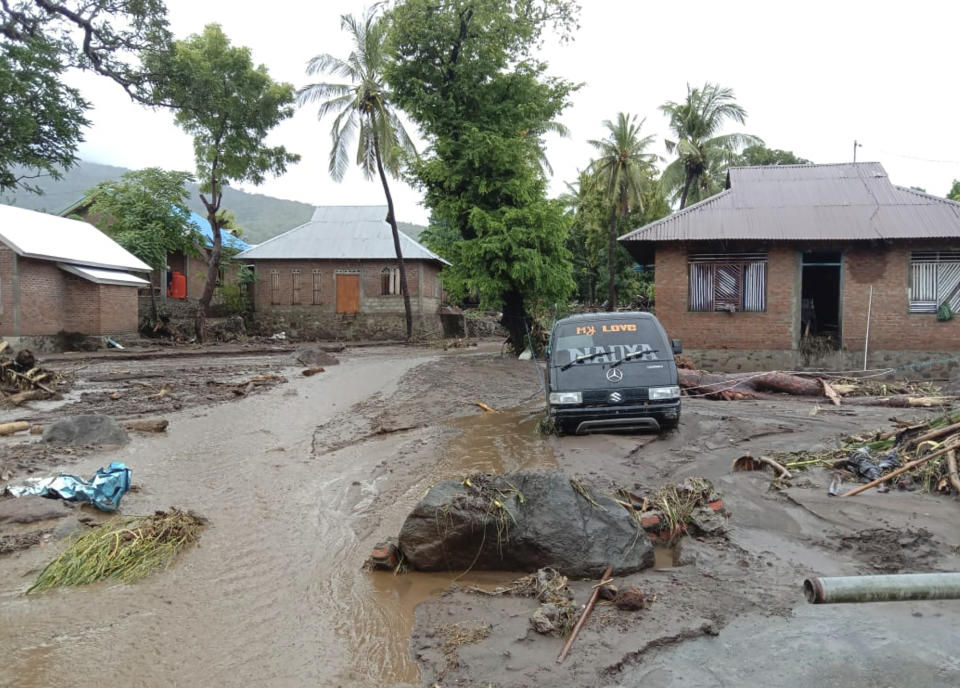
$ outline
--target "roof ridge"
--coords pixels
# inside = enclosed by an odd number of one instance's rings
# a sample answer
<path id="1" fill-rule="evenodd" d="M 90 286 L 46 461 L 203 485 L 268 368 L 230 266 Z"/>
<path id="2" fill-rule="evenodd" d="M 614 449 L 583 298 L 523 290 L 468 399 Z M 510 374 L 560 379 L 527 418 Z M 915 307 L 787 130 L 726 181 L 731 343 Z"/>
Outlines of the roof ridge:
<path id="1" fill-rule="evenodd" d="M 960 203 L 951 199 L 939 196 L 915 189 L 894 184 L 893 186 L 898 190 L 928 199 L 956 207 L 960 210 Z"/>
<path id="2" fill-rule="evenodd" d="M 855 166 L 876 165 L 883 165 L 878 161 L 859 161 L 857 162 L 819 163 L 776 164 L 770 165 L 734 165 L 727 168 L 728 170 L 739 169 L 756 169 L 799 168 L 826 167 Z"/>

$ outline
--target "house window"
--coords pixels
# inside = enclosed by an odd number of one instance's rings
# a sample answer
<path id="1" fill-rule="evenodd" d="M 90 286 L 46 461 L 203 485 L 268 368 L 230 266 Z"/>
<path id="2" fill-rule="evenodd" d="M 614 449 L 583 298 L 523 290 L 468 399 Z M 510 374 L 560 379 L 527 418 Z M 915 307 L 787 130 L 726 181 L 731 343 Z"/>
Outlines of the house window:
<path id="1" fill-rule="evenodd" d="M 689 259 L 689 310 L 694 311 L 763 312 L 766 306 L 765 297 L 767 258 L 765 253 L 749 254 L 690 254 Z"/>
<path id="2" fill-rule="evenodd" d="M 292 304 L 301 304 L 300 290 L 301 288 L 300 270 L 292 270 Z"/>
<path id="3" fill-rule="evenodd" d="M 271 280 L 271 304 L 276 305 L 280 303 L 280 285 L 279 270 L 271 270 L 270 276 Z"/>
<path id="4" fill-rule="evenodd" d="M 314 269 L 312 275 L 313 282 L 312 283 L 313 296 L 312 305 L 321 305 L 321 271 L 318 269 Z"/>
<path id="5" fill-rule="evenodd" d="M 960 312 L 960 251 L 929 251 L 911 253 L 909 300 L 909 313 L 934 313 L 945 302 L 953 312 Z"/>
<path id="6" fill-rule="evenodd" d="M 396 295 L 400 293 L 399 276 L 399 268 L 392 268 L 386 267 L 381 270 L 381 295 Z"/>

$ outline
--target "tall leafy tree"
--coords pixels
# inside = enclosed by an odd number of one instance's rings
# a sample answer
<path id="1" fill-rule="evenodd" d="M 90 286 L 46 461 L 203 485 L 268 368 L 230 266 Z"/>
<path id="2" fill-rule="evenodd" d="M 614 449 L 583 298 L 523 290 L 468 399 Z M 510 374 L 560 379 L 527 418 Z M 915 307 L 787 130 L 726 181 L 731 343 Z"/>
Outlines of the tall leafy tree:
<path id="1" fill-rule="evenodd" d="M 187 205 L 189 194 L 184 185 L 194 179 L 189 172 L 167 171 L 155 167 L 124 173 L 119 179 L 101 183 L 87 193 L 86 200 L 88 206 L 87 219 L 152 268 L 161 271 L 166 268 L 168 255 L 179 251 L 196 252 L 195 246 L 202 240 L 198 227 L 191 222 Z M 155 298 L 152 302 L 154 320 L 158 317 Z"/>
<path id="2" fill-rule="evenodd" d="M 954 180 L 951 188 L 947 194 L 946 198 L 955 201 L 960 202 L 960 180 Z"/>
<path id="3" fill-rule="evenodd" d="M 669 190 L 679 195 L 679 208 L 684 208 L 689 200 L 701 200 L 715 191 L 717 180 L 721 177 L 725 167 L 735 162 L 737 153 L 746 146 L 763 145 L 763 141 L 755 136 L 741 133 L 721 134 L 721 130 L 728 121 L 744 124 L 746 116 L 746 110 L 735 101 L 733 91 L 708 82 L 701 88 L 691 88 L 688 83 L 686 99 L 680 103 L 668 101 L 659 108 L 669 119 L 669 126 L 677 140 L 665 140 L 668 153 L 678 156 L 663 172 L 662 181 Z"/>
<path id="4" fill-rule="evenodd" d="M 174 43 L 169 53 L 154 55 L 147 60 L 147 66 L 156 77 L 153 97 L 176 107 L 175 122 L 193 138 L 201 198 L 214 239 L 207 253 L 207 277 L 199 302 L 195 322 L 198 340 L 203 338 L 206 313 L 213 296 L 222 254 L 222 230 L 227 219 L 221 206 L 224 188 L 235 182 L 262 183 L 267 174 L 283 174 L 288 164 L 298 161 L 300 156 L 289 153 L 283 146 L 269 147 L 264 141 L 271 130 L 293 114 L 294 90 L 292 84 L 274 82 L 263 65 L 254 67 L 248 48 L 233 46 L 217 24 L 210 24 L 202 33 Z"/>
<path id="5" fill-rule="evenodd" d="M 649 173 L 657 157 L 645 150 L 653 143 L 655 135 L 640 136 L 645 119 L 637 122 L 637 116 L 620 112 L 615 123 L 605 119 L 603 124 L 609 132 L 605 139 L 588 141 L 598 151 L 598 158 L 593 161 L 590 167 L 593 182 L 602 187 L 609 211 L 608 240 L 608 288 L 607 311 L 616 311 L 617 297 L 615 282 L 616 260 L 617 219 L 625 220 L 632 206 L 637 206 L 642 211 L 644 185 L 651 179 Z"/>
<path id="6" fill-rule="evenodd" d="M 475 294 L 488 306 L 500 308 L 514 350 L 524 350 L 531 309 L 565 300 L 573 288 L 569 253 L 564 244 L 568 224 L 561 203 L 546 199 L 546 178 L 541 163 L 544 151 L 543 138 L 567 104 L 572 84 L 545 76 L 546 65 L 530 56 L 546 28 L 556 26 L 564 33 L 576 23 L 574 3 L 556 0 L 402 0 L 391 10 L 389 42 L 395 56 L 385 73 L 398 105 L 414 119 L 430 145 L 423 156 L 410 165 L 410 178 L 424 190 L 426 204 L 445 237 L 455 231 L 458 241 L 448 242 L 445 256 L 454 264 L 445 271 L 444 284 L 454 297 Z"/>
<path id="7" fill-rule="evenodd" d="M 349 151 L 355 135 L 359 134 L 356 161 L 368 181 L 378 174 L 386 198 L 388 210 L 386 219 L 391 226 L 400 279 L 400 287 L 404 305 L 407 340 L 412 336 L 412 315 L 406 273 L 393 201 L 387 178 L 388 174 L 395 178 L 400 174 L 402 154 L 414 154 L 414 146 L 391 102 L 392 96 L 382 77 L 387 56 L 384 47 L 387 25 L 374 6 L 361 19 L 348 14 L 341 17 L 341 28 L 350 34 L 355 48 L 345 60 L 326 54 L 317 55 L 308 64 L 307 74 L 328 73 L 346 79 L 349 83 L 315 83 L 301 88 L 296 96 L 299 104 L 319 102 L 318 118 L 322 119 L 329 114 L 336 113 L 331 132 L 332 145 L 329 166 L 331 177 L 340 182 L 351 164 Z"/>
<path id="8" fill-rule="evenodd" d="M 765 166 L 808 164 L 812 161 L 799 157 L 790 151 L 768 148 L 762 145 L 754 145 L 744 148 L 741 154 L 735 159 L 735 164 L 741 166 Z"/>
<path id="9" fill-rule="evenodd" d="M 89 106 L 77 90 L 62 83 L 62 73 L 72 67 L 91 71 L 116 81 L 134 100 L 154 104 L 140 56 L 165 51 L 170 41 L 163 0 L 0 0 L 0 164 L 0 190 L 18 186 L 37 193 L 41 190 L 29 180 L 48 175 L 58 179 L 62 170 L 72 167 L 76 161 L 76 148 L 82 140 L 82 129 L 87 123 L 84 114 Z M 14 165 L 24 167 L 26 172 L 13 172 Z"/>

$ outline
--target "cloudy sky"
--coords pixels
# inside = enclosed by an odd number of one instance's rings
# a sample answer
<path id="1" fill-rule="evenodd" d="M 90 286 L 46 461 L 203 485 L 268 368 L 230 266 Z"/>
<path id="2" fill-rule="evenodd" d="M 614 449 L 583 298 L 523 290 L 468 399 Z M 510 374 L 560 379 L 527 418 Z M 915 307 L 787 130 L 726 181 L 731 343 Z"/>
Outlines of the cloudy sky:
<path id="1" fill-rule="evenodd" d="M 622 111 L 645 117 L 644 132 L 657 135 L 656 151 L 662 154 L 667 121 L 657 108 L 666 100 L 682 100 L 687 86 L 711 81 L 732 88 L 749 115 L 744 131 L 761 136 L 770 147 L 788 150 L 819 163 L 851 161 L 855 139 L 862 143 L 856 159 L 881 161 L 895 184 L 920 187 L 941 196 L 960 175 L 959 95 L 957 83 L 956 28 L 960 23 L 960 3 L 948 0 L 895 3 L 887 1 L 811 0 L 803 3 L 716 1 L 582 0 L 581 28 L 570 45 L 549 41 L 542 51 L 552 74 L 583 84 L 562 116 L 571 137 L 548 139 L 547 154 L 554 169 L 550 192 L 558 195 L 590 158 L 589 139 L 604 137 L 602 122 Z M 234 43 L 250 47 L 255 61 L 266 65 L 274 78 L 302 86 L 309 81 L 304 70 L 309 57 L 323 52 L 345 57 L 352 46 L 338 25 L 341 13 L 362 13 L 368 2 L 342 0 L 247 2 L 232 0 L 167 0 L 172 28 L 178 37 L 201 31 L 205 24 L 218 21 Z M 149 166 L 193 170 L 191 139 L 175 127 L 169 112 L 153 112 L 130 103 L 119 89 L 103 78 L 75 74 L 71 79 L 95 105 L 80 153 L 85 160 L 134 168 Z M 318 122 L 312 109 L 305 109 L 276 129 L 271 140 L 301 154 L 302 161 L 281 178 L 271 179 L 254 191 L 313 204 L 382 204 L 380 184 L 366 181 L 355 170 L 339 185 L 327 173 L 330 121 Z M 399 220 L 424 223 L 427 216 L 416 190 L 394 182 Z"/>

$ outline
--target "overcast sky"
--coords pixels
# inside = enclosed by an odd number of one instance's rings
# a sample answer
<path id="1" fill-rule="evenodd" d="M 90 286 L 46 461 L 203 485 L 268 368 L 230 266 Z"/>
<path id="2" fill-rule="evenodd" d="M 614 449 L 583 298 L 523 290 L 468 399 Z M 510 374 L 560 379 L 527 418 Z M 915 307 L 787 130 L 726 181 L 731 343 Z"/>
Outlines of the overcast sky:
<path id="1" fill-rule="evenodd" d="M 654 150 L 662 155 L 667 121 L 657 108 L 665 101 L 683 99 L 687 82 L 695 86 L 710 81 L 732 88 L 749 115 L 742 131 L 761 136 L 769 147 L 786 149 L 820 164 L 852 160 L 854 139 L 862 143 L 856 159 L 882 162 L 894 184 L 923 187 L 932 194 L 945 195 L 954 179 L 960 179 L 960 126 L 956 47 L 960 2 L 810 1 L 804 3 L 716 1 L 582 0 L 583 8 L 575 41 L 564 46 L 549 40 L 543 52 L 552 74 L 583 84 L 561 118 L 570 130 L 570 138 L 549 138 L 546 153 L 554 169 L 550 193 L 557 196 L 588 162 L 592 151 L 586 141 L 606 135 L 601 123 L 622 111 L 646 117 L 644 132 L 658 136 Z M 167 0 L 172 28 L 178 38 L 201 31 L 205 24 L 218 21 L 234 44 L 250 46 L 255 62 L 265 64 L 273 78 L 302 86 L 309 81 L 304 69 L 309 57 L 325 52 L 345 57 L 352 46 L 338 25 L 341 13 L 360 14 L 369 3 L 345 0 L 246 2 L 234 0 Z M 191 139 L 175 127 L 169 112 L 153 112 L 131 103 L 117 86 L 102 78 L 77 74 L 71 79 L 94 105 L 80 154 L 85 160 L 134 168 L 194 169 Z M 379 182 L 368 182 L 354 169 L 341 184 L 331 180 L 327 172 L 330 121 L 318 122 L 313 108 L 305 108 L 276 129 L 270 140 L 302 155 L 302 161 L 281 177 L 244 190 L 315 204 L 383 204 Z M 425 223 L 427 215 L 417 191 L 394 181 L 398 220 Z"/>

